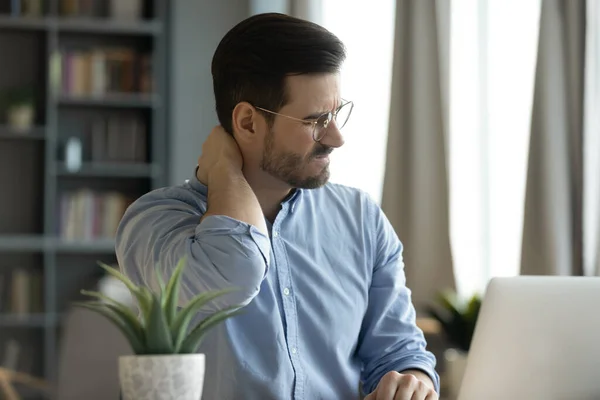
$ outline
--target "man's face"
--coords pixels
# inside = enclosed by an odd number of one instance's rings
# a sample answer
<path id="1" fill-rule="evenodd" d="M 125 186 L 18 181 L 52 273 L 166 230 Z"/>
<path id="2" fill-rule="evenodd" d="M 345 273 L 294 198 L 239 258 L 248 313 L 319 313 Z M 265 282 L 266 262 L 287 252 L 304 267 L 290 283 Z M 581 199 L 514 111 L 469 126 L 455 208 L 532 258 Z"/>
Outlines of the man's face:
<path id="1" fill-rule="evenodd" d="M 330 123 L 326 130 L 325 135 L 319 143 L 313 140 L 313 124 L 305 123 L 280 116 L 275 116 L 273 126 L 265 136 L 262 158 L 260 165 L 261 169 L 292 187 L 299 188 L 311 189 L 320 187 L 327 183 L 330 175 L 329 168 L 329 155 L 334 149 L 343 145 L 343 139 L 335 123 Z M 322 75 L 304 75 L 287 77 L 287 86 L 289 101 L 278 113 L 303 120 L 307 119 L 314 120 L 324 113 L 335 110 L 342 103 L 339 94 L 339 76 L 335 74 L 324 74 Z"/>

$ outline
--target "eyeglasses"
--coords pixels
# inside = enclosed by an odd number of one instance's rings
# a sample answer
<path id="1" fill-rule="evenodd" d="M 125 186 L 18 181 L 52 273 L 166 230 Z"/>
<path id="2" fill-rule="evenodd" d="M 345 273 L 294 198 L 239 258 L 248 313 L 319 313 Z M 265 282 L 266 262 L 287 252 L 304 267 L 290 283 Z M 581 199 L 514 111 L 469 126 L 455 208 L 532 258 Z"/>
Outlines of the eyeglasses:
<path id="1" fill-rule="evenodd" d="M 312 136 L 314 141 L 319 142 L 322 140 L 326 133 L 329 125 L 331 121 L 335 121 L 337 127 L 340 131 L 345 125 L 349 118 L 353 108 L 353 102 L 344 100 L 344 102 L 334 111 L 325 113 L 314 119 L 301 119 L 282 114 L 266 109 L 259 107 L 254 107 L 260 110 L 271 114 L 280 116 L 303 123 L 307 125 L 312 125 Z"/>

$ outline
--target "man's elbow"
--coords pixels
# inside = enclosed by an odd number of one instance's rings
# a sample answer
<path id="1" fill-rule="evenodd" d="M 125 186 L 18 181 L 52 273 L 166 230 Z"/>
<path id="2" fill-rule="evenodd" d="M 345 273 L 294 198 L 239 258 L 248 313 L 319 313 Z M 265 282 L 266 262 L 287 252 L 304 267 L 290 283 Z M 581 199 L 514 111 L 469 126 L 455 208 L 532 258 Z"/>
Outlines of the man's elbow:
<path id="1" fill-rule="evenodd" d="M 157 276 L 157 267 L 163 281 L 168 281 L 179 262 L 186 258 L 179 295 L 179 305 L 184 306 L 197 295 L 211 291 L 229 289 L 234 290 L 211 302 L 210 307 L 214 309 L 237 305 L 247 305 L 258 293 L 266 272 L 270 255 L 270 243 L 268 238 L 253 231 L 249 232 L 240 228 L 238 222 L 211 220 L 212 224 L 193 225 L 191 220 L 181 226 L 171 224 L 168 229 L 147 229 L 139 230 L 142 221 L 139 216 L 124 219 L 118 231 L 116 251 L 120 267 L 135 283 L 144 285 L 154 291 L 160 290 L 159 280 Z"/>
<path id="2" fill-rule="evenodd" d="M 267 260 L 258 246 L 249 246 L 243 249 L 232 247 L 230 251 L 226 252 L 192 242 L 187 249 L 188 264 L 183 275 L 183 295 L 180 300 L 180 305 L 184 305 L 199 294 L 219 290 L 232 290 L 226 294 L 214 300 L 204 311 L 212 311 L 232 306 L 244 306 L 250 303 L 259 292 L 268 268 Z"/>

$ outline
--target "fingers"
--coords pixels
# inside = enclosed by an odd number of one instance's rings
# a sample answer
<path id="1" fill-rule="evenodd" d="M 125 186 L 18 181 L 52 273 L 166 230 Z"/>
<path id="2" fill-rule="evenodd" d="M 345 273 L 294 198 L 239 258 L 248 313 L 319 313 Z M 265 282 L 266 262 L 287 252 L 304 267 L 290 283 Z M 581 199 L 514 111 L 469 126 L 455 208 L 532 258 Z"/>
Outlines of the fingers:
<path id="1" fill-rule="evenodd" d="M 425 398 L 425 400 L 439 400 L 439 396 L 438 395 L 435 391 L 431 390 L 430 390 L 428 395 Z"/>
<path id="2" fill-rule="evenodd" d="M 413 396 L 410 400 L 438 400 L 438 396 L 432 388 L 424 382 L 418 379 L 418 382 L 414 388 Z"/>
<path id="3" fill-rule="evenodd" d="M 419 388 L 419 384 L 423 384 L 415 376 L 411 375 L 401 375 L 401 378 L 397 382 L 397 389 L 393 400 L 423 400 L 420 393 L 423 392 Z"/>
<path id="4" fill-rule="evenodd" d="M 429 387 L 421 381 L 419 381 L 414 391 L 410 400 L 427 400 L 427 398 L 430 392 L 431 391 Z"/>
<path id="5" fill-rule="evenodd" d="M 375 390 L 366 396 L 363 400 L 376 400 L 377 390 Z"/>
<path id="6" fill-rule="evenodd" d="M 223 134 L 221 133 L 230 134 L 220 125 L 218 125 L 212 128 L 214 129 L 211 130 L 211 134 Z"/>
<path id="7" fill-rule="evenodd" d="M 364 400 L 439 400 L 437 395 L 433 389 L 423 381 L 419 380 L 416 376 L 409 374 L 402 374 L 395 372 L 389 372 L 381 379 L 375 391 L 368 395 Z"/>
<path id="8" fill-rule="evenodd" d="M 399 385 L 402 375 L 393 371 L 389 372 L 382 377 L 377 387 L 377 395 L 375 400 L 396 400 L 396 395 L 398 391 Z M 410 397 L 405 399 L 400 397 L 400 400 L 410 400 Z"/>
<path id="9" fill-rule="evenodd" d="M 422 389 L 425 389 L 425 384 L 413 375 L 409 374 L 405 374 L 407 375 L 402 375 L 398 381 L 398 386 L 396 396 L 393 400 L 423 400 L 422 393 L 428 393 Z"/>
<path id="10" fill-rule="evenodd" d="M 207 184 L 212 171 L 219 171 L 224 169 L 239 172 L 243 167 L 243 157 L 240 149 L 237 143 L 231 135 L 225 131 L 222 126 L 217 126 L 212 129 L 211 133 L 202 145 L 202 152 L 198 159 L 198 163 L 199 169 L 198 178 L 202 183 Z"/>

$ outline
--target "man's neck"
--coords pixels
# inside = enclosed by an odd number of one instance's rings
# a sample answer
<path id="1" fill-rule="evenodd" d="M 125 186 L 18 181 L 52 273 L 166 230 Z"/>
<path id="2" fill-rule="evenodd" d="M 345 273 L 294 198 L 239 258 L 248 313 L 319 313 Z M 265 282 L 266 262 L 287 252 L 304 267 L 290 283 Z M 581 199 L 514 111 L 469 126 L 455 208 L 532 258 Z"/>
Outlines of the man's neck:
<path id="1" fill-rule="evenodd" d="M 266 218 L 272 223 L 273 223 L 281 207 L 281 202 L 290 194 L 292 190 L 289 186 L 282 183 L 263 171 L 252 171 L 245 169 L 243 172 L 246 179 L 256 196 Z"/>

